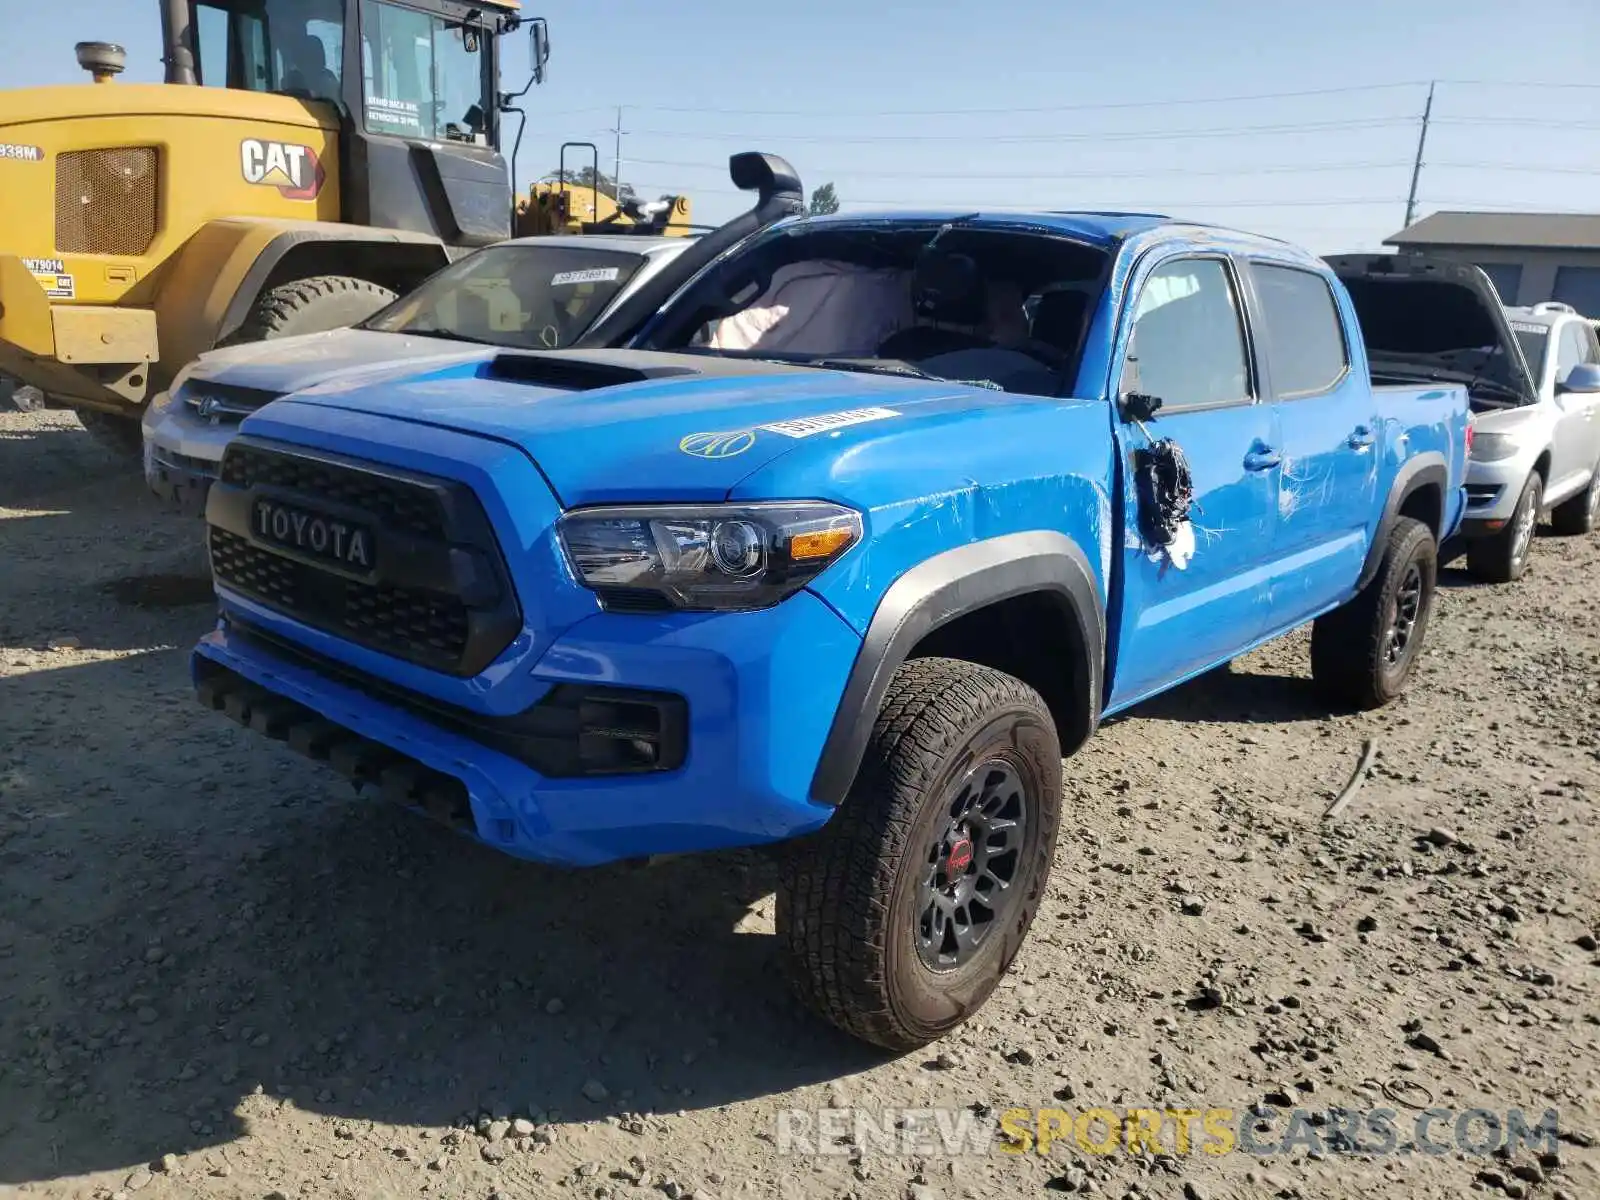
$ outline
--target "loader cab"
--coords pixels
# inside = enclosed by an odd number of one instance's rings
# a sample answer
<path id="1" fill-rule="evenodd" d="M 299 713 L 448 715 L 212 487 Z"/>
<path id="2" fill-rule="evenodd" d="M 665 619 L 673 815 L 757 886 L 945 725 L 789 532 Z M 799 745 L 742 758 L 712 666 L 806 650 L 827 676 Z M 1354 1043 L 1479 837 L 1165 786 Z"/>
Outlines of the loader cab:
<path id="1" fill-rule="evenodd" d="M 512 189 L 506 162 L 501 154 L 500 39 L 523 23 L 512 0 L 168 0 L 178 11 L 169 18 L 171 40 L 186 41 L 193 57 L 195 82 L 203 86 L 274 93 L 333 108 L 339 117 L 340 217 L 344 222 L 434 234 L 450 246 L 467 249 L 511 235 Z M 542 76 L 543 28 L 535 21 L 534 61 Z M 175 27 L 187 18 L 188 39 Z"/>

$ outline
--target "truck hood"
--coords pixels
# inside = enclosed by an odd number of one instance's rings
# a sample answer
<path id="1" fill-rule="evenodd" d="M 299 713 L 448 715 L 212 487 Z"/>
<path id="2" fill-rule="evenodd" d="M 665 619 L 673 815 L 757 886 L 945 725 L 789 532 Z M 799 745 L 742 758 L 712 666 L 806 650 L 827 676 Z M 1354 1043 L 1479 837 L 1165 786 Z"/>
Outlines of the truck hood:
<path id="1" fill-rule="evenodd" d="M 199 357 L 185 378 L 186 387 L 207 383 L 262 395 L 262 401 L 331 380 L 360 380 L 381 378 L 399 373 L 412 375 L 429 362 L 444 364 L 489 358 L 502 349 L 459 341 L 350 328 L 341 329 L 236 345 L 209 351 Z"/>
<path id="2" fill-rule="evenodd" d="M 1532 405 L 1521 407 L 1487 411 L 1474 416 L 1474 429 L 1478 434 L 1489 433 L 1503 434 L 1529 438 L 1531 443 L 1547 444 L 1554 422 L 1551 409 L 1547 406 Z"/>
<path id="3" fill-rule="evenodd" d="M 1531 404 L 1538 400 L 1537 389 L 1493 285 L 1481 268 L 1415 253 L 1334 255 L 1326 259 L 1350 294 L 1374 370 L 1467 384 L 1476 410 L 1490 410 L 1514 403 Z"/>
<path id="4" fill-rule="evenodd" d="M 599 349 L 591 352 L 516 353 L 385 384 L 333 379 L 287 397 L 247 419 L 241 430 L 270 436 L 317 421 L 307 407 L 329 408 L 404 421 L 416 426 L 462 431 L 517 446 L 537 463 L 564 506 L 640 500 L 716 500 L 772 460 L 801 447 L 827 445 L 829 453 L 844 453 L 860 439 L 882 435 L 900 422 L 995 405 L 1027 403 L 1028 398 L 961 383 L 886 376 L 706 355 Z"/>

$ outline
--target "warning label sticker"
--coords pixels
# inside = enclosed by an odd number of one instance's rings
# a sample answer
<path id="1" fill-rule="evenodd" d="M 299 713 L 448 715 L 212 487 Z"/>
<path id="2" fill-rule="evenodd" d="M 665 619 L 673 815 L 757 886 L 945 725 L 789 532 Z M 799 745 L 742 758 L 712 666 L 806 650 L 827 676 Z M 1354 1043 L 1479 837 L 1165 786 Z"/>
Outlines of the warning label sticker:
<path id="1" fill-rule="evenodd" d="M 874 406 L 809 417 L 783 421 L 759 426 L 760 428 L 795 438 L 801 438 L 846 427 L 900 415 L 898 411 L 891 408 Z"/>

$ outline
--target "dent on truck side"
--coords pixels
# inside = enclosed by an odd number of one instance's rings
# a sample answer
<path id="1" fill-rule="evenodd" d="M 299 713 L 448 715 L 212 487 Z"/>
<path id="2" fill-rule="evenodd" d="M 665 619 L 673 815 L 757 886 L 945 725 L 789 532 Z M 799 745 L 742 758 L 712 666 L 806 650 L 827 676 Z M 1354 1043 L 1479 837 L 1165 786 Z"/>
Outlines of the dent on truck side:
<path id="1" fill-rule="evenodd" d="M 835 806 L 842 802 L 855 776 L 891 678 L 917 645 L 942 626 L 990 605 L 1026 595 L 1046 595 L 1060 620 L 1070 626 L 1079 653 L 1059 665 L 1068 676 L 1065 686 L 1072 700 L 1062 749 L 1069 751 L 1088 737 L 1098 719 L 1102 689 L 1106 622 L 1104 606 L 1089 559 L 1076 541 L 1055 530 L 1037 530 L 1004 535 L 950 549 L 914 566 L 890 585 L 869 626 L 825 742 L 811 788 L 812 799 Z"/>
<path id="2" fill-rule="evenodd" d="M 815 495 L 850 504 L 864 512 L 865 536 L 861 545 L 812 586 L 864 638 L 835 713 L 811 785 L 812 800 L 831 805 L 841 803 L 856 773 L 890 680 L 905 658 L 928 651 L 930 635 L 956 633 L 961 619 L 1025 597 L 1049 628 L 1039 630 L 1039 646 L 1071 650 L 1051 657 L 1052 674 L 1043 690 L 1058 718 L 1064 747 L 1072 750 L 1093 732 L 1103 696 L 1106 580 L 1111 536 L 1111 457 L 1104 406 L 1100 402 L 1010 395 L 993 407 L 895 426 L 891 421 L 841 453 L 821 445 L 795 450 L 740 485 L 735 497 L 760 494 Z"/>

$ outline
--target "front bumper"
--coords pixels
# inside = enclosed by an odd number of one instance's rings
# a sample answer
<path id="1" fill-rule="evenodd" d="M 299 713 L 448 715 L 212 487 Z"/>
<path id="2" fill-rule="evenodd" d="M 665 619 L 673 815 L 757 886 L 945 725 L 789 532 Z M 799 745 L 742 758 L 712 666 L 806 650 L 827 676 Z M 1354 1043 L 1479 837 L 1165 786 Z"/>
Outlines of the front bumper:
<path id="1" fill-rule="evenodd" d="M 631 774 L 549 775 L 457 723 L 442 721 L 384 681 L 322 668 L 263 640 L 228 615 L 193 651 L 193 674 L 201 701 L 311 757 L 324 759 L 354 780 L 373 783 L 390 798 L 445 821 L 468 836 L 518 858 L 578 868 L 620 860 L 782 841 L 816 830 L 835 811 L 808 798 L 811 778 L 861 639 L 827 604 L 805 591 L 773 608 L 752 613 L 643 615 L 601 613 L 581 620 L 553 642 L 524 681 L 537 706 L 554 688 L 631 689 L 681 698 L 685 722 L 680 766 Z"/>
<path id="2" fill-rule="evenodd" d="M 1488 462 L 1469 460 L 1465 482 L 1467 505 L 1461 530 L 1462 536 L 1471 537 L 1494 533 L 1504 526 L 1514 513 L 1523 488 L 1537 455 L 1520 453 L 1509 458 Z"/>
<path id="3" fill-rule="evenodd" d="M 209 487 L 215 481 L 224 449 L 240 429 L 237 423 L 215 423 L 199 418 L 188 405 L 168 402 L 161 396 L 142 418 L 144 473 L 147 485 L 154 494 L 187 516 L 203 516 Z"/>

